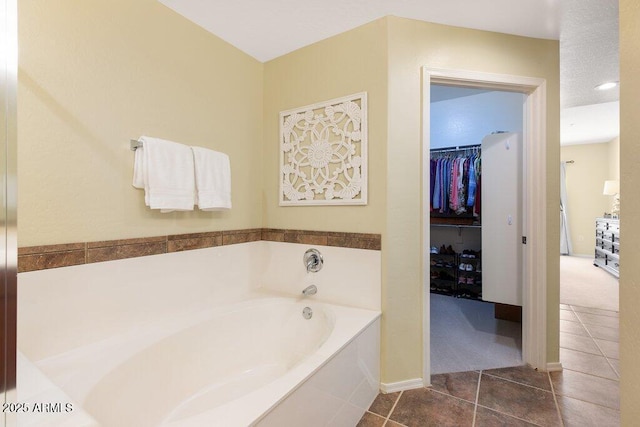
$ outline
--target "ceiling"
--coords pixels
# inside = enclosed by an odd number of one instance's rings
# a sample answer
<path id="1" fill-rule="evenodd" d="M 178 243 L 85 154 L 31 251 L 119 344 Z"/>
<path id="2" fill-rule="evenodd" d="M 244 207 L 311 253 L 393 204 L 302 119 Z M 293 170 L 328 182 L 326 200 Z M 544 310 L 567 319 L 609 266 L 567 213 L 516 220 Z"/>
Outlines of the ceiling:
<path id="1" fill-rule="evenodd" d="M 619 91 L 615 89 L 604 92 L 594 90 L 596 85 L 606 81 L 618 81 L 618 0 L 519 0 L 516 8 L 512 0 L 373 0 L 236 0 L 232 1 L 192 0 L 158 0 L 163 4 L 260 61 L 264 62 L 387 15 L 392 15 L 443 24 L 531 37 L 560 40 L 561 112 L 561 139 L 563 144 L 599 142 L 609 141 L 619 135 L 618 106 Z M 598 111 L 607 113 L 593 116 L 593 108 L 584 108 L 599 103 Z"/>
<path id="2" fill-rule="evenodd" d="M 560 19 L 560 66 L 561 88 L 561 141 L 563 145 L 606 142 L 611 140 L 619 135 L 619 87 L 605 91 L 594 90 L 595 86 L 607 81 L 619 81 L 618 16 L 618 0 L 561 0 Z"/>

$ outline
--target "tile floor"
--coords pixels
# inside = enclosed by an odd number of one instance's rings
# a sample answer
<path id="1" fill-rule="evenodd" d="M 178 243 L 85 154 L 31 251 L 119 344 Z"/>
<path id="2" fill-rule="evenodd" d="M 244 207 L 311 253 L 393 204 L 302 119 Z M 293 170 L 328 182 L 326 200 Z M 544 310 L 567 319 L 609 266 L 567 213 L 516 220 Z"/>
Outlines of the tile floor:
<path id="1" fill-rule="evenodd" d="M 432 387 L 379 395 L 359 422 L 357 427 L 440 426 L 565 426 L 596 427 L 620 426 L 619 403 L 618 312 L 587 308 L 572 305 L 561 305 L 560 356 L 564 371 L 550 373 L 538 372 L 525 366 L 517 367 L 432 375 Z"/>

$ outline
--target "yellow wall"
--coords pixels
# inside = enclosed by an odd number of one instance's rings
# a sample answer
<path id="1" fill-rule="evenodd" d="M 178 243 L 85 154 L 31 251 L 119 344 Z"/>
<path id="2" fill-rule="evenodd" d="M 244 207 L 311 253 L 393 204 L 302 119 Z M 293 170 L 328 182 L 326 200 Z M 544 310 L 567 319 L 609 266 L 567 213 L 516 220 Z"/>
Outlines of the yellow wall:
<path id="1" fill-rule="evenodd" d="M 621 426 L 636 426 L 640 417 L 640 407 L 638 401 L 640 394 L 640 367 L 637 362 L 640 351 L 640 272 L 637 267 L 640 263 L 640 251 L 637 246 L 640 241 L 640 198 L 638 194 L 638 183 L 640 183 L 640 123 L 638 119 L 640 115 L 640 82 L 637 77 L 640 66 L 640 51 L 637 44 L 640 39 L 640 3 L 636 0 L 620 0 L 619 5 L 620 39 L 620 126 L 621 229 L 622 233 L 621 245 L 620 288 L 620 342 L 621 364 Z"/>
<path id="2" fill-rule="evenodd" d="M 602 217 L 605 212 L 610 213 L 612 209 L 613 197 L 602 195 L 605 180 L 611 179 L 615 172 L 610 172 L 610 167 L 617 162 L 610 161 L 611 146 L 617 139 L 609 143 L 569 145 L 561 147 L 561 157 L 562 161 L 574 160 L 574 164 L 568 164 L 566 170 L 566 181 L 568 205 L 568 219 L 574 255 L 588 255 L 593 256 L 595 243 L 595 217 Z"/>
<path id="3" fill-rule="evenodd" d="M 267 227 L 313 230 L 381 233 L 384 227 L 386 198 L 385 183 L 386 176 L 387 92 L 387 82 L 386 19 L 381 19 L 272 60 L 265 64 L 264 91 L 264 222 Z M 278 206 L 279 176 L 279 112 L 364 91 L 368 94 L 368 204 L 364 206 L 326 206 L 282 207 Z"/>
<path id="4" fill-rule="evenodd" d="M 547 84 L 547 165 L 554 165 L 548 168 L 547 181 L 548 254 L 547 265 L 547 307 L 557 307 L 559 303 L 559 169 L 559 68 L 558 41 L 541 40 L 446 26 L 393 17 L 389 17 L 389 134 L 387 148 L 387 223 L 386 236 L 383 240 L 387 270 L 385 275 L 383 307 L 386 312 L 383 337 L 384 381 L 391 382 L 420 377 L 422 336 L 421 319 L 422 283 L 421 274 L 421 116 L 421 67 L 456 69 L 544 78 Z M 559 313 L 552 309 L 547 311 L 548 362 L 558 361 L 558 343 Z"/>
<path id="5" fill-rule="evenodd" d="M 618 137 L 608 143 L 608 158 L 609 162 L 608 169 L 609 173 L 608 180 L 620 180 L 620 138 Z"/>
<path id="6" fill-rule="evenodd" d="M 19 3 L 19 90 L 18 94 L 19 246 L 126 238 L 202 231 L 258 227 L 262 226 L 261 193 L 256 187 L 262 177 L 262 93 L 263 65 L 153 0 L 106 0 L 82 2 L 67 0 L 27 1 Z M 233 210 L 226 212 L 197 212 L 161 214 L 144 207 L 143 191 L 131 187 L 134 154 L 129 149 L 129 139 L 145 134 L 227 152 L 231 159 Z"/>

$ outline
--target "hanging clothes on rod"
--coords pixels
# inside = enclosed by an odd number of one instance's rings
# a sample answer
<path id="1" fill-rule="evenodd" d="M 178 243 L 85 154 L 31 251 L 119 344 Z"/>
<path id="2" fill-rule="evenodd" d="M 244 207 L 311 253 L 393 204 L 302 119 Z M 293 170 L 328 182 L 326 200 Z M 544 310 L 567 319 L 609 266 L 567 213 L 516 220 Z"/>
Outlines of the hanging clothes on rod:
<path id="1" fill-rule="evenodd" d="M 430 212 L 443 215 L 456 216 L 461 215 L 479 217 L 480 209 L 480 202 L 481 160 L 480 145 L 460 147 L 453 147 L 431 150 L 430 173 L 431 177 L 430 194 Z"/>

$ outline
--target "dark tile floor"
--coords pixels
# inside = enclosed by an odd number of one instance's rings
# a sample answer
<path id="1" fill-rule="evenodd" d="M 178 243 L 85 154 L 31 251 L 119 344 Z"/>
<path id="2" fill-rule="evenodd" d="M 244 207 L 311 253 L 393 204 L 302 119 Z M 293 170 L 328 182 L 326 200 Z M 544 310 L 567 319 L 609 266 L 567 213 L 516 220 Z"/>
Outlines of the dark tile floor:
<path id="1" fill-rule="evenodd" d="M 491 426 L 592 426 L 603 427 L 620 425 L 619 400 L 618 312 L 565 305 L 561 305 L 560 356 L 564 371 L 549 373 L 539 372 L 524 366 L 519 367 L 432 375 L 432 387 L 379 395 L 359 422 L 357 427 L 439 426 L 470 426 L 474 427 Z"/>

